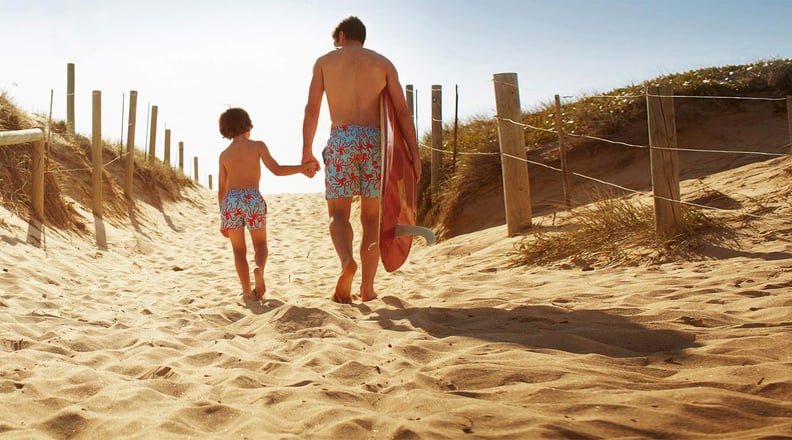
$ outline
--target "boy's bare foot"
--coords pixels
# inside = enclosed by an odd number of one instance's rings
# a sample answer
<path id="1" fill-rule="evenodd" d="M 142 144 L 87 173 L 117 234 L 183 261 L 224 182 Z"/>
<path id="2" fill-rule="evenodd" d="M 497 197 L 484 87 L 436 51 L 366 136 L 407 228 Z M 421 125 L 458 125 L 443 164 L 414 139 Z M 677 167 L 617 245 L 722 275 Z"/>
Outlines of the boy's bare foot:
<path id="1" fill-rule="evenodd" d="M 253 293 L 254 298 L 258 300 L 262 300 L 266 291 L 266 287 L 263 275 L 263 270 L 260 268 L 255 268 L 254 271 L 255 282 L 255 286 L 252 293 Z"/>
<path id="2" fill-rule="evenodd" d="M 357 265 L 353 260 L 344 266 L 336 284 L 335 291 L 331 297 L 331 299 L 335 302 L 343 304 L 351 304 L 351 286 L 357 269 Z"/>

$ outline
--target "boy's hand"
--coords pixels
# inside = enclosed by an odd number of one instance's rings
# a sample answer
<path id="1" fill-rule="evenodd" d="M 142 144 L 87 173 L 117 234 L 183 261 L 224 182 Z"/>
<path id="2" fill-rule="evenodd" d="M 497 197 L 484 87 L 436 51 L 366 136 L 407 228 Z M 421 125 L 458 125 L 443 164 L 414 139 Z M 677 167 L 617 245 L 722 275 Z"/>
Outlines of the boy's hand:
<path id="1" fill-rule="evenodd" d="M 320 169 L 319 163 L 315 159 L 302 164 L 303 168 L 302 173 L 308 177 L 313 178 Z"/>

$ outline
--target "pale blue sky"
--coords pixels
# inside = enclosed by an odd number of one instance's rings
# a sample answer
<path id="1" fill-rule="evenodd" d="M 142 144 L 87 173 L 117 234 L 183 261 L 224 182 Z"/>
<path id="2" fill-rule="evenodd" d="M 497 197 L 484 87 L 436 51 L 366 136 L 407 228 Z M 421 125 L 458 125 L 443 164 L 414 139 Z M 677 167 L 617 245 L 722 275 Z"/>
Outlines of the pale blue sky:
<path id="1" fill-rule="evenodd" d="M 218 153 L 228 144 L 217 131 L 217 118 L 229 105 L 247 108 L 254 122 L 252 137 L 266 141 L 277 161 L 286 164 L 300 161 L 301 125 L 311 67 L 318 56 L 332 49 L 331 30 L 345 16 L 358 15 L 368 27 L 366 46 L 389 57 L 398 68 L 403 85 L 413 84 L 418 92 L 418 129 L 422 133 L 430 129 L 430 85 L 443 85 L 443 122 L 451 123 L 454 115 L 454 86 L 459 86 L 461 119 L 494 114 L 493 73 L 517 72 L 523 109 L 530 109 L 551 100 L 555 94 L 575 96 L 603 92 L 663 75 L 706 67 L 750 63 L 764 59 L 792 57 L 792 0 L 575 0 L 471 1 L 465 0 L 345 1 L 269 0 L 247 1 L 114 1 L 0 0 L 0 54 L 0 91 L 6 91 L 23 110 L 47 114 L 51 88 L 54 92 L 53 118 L 65 119 L 66 64 L 76 63 L 77 132 L 91 135 L 91 91 L 103 91 L 103 138 L 118 141 L 127 116 L 122 116 L 122 97 L 131 90 L 138 90 L 137 145 L 142 150 L 147 143 L 145 122 L 149 103 L 159 107 L 157 155 L 162 158 L 165 127 L 171 129 L 174 162 L 177 142 L 184 141 L 187 172 L 192 175 L 192 156 L 199 156 L 200 181 L 205 185 L 209 174 L 216 176 Z M 262 181 L 263 192 L 323 192 L 323 176 L 276 178 L 265 172 Z M 327 137 L 329 122 L 325 108 L 313 147 L 317 158 Z"/>

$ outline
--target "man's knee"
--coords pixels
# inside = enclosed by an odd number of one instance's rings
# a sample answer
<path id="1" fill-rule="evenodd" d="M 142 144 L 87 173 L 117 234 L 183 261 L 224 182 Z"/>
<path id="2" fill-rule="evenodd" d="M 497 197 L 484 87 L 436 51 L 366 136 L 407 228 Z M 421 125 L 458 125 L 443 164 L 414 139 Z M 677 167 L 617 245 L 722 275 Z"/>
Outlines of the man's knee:
<path id="1" fill-rule="evenodd" d="M 379 207 L 378 205 L 376 206 L 370 206 L 362 207 L 360 215 L 360 220 L 362 225 L 367 226 L 376 226 L 379 222 L 380 218 Z"/>

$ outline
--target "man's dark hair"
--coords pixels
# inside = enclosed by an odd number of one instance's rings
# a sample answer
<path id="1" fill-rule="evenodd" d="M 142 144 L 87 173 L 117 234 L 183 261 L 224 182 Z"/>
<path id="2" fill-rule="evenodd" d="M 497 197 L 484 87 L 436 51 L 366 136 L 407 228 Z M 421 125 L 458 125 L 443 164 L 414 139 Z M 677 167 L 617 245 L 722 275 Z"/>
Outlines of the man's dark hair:
<path id="1" fill-rule="evenodd" d="M 365 42 L 366 34 L 366 27 L 358 17 L 354 16 L 350 16 L 340 22 L 334 30 L 332 35 L 335 42 L 337 41 L 341 32 L 343 31 L 346 39 L 358 41 L 362 44 Z"/>
<path id="2" fill-rule="evenodd" d="M 241 108 L 230 108 L 222 113 L 219 119 L 219 130 L 224 138 L 232 139 L 237 136 L 243 134 L 252 129 L 252 122 L 247 112 Z"/>

